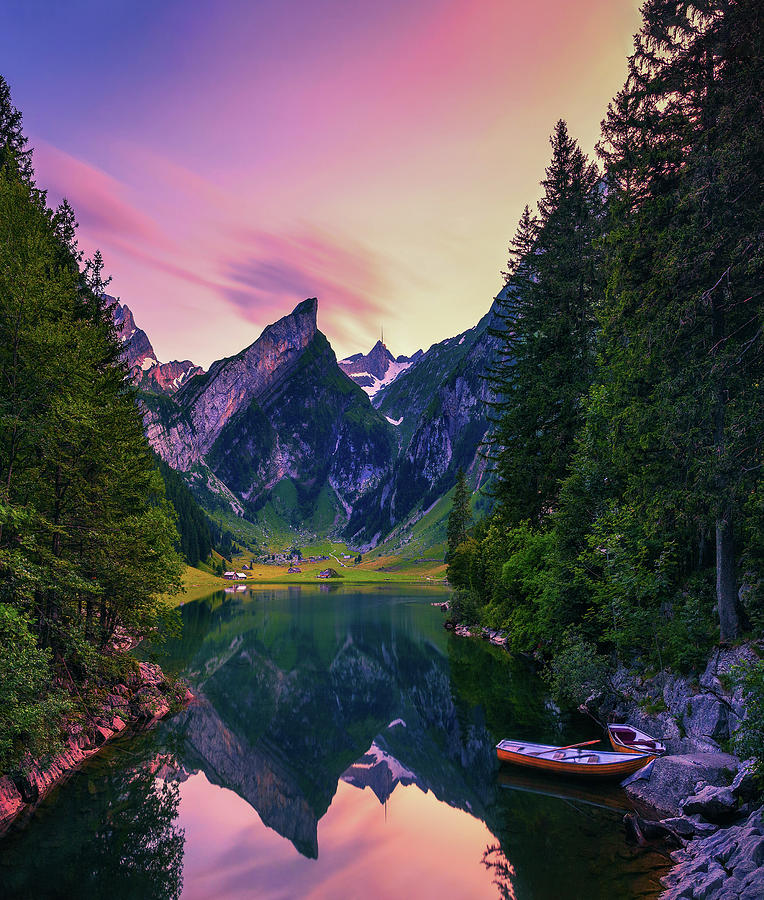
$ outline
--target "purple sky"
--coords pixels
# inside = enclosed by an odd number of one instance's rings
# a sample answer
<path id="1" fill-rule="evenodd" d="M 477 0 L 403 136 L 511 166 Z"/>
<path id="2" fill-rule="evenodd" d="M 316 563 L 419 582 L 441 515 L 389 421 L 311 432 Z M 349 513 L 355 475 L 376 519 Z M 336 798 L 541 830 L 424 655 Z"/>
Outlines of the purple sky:
<path id="1" fill-rule="evenodd" d="M 36 151 L 37 178 L 55 203 L 65 193 L 79 214 L 81 244 L 88 253 L 100 246 L 114 279 L 110 290 L 130 305 L 161 359 L 189 357 L 203 365 L 239 350 L 306 296 L 319 296 L 319 323 L 340 356 L 370 347 L 384 324 L 386 343 L 394 353 L 409 353 L 475 325 L 500 287 L 507 246 L 524 203 L 534 201 L 549 154 L 548 137 L 557 118 L 565 117 L 586 151 L 591 153 L 607 103 L 623 82 L 632 33 L 639 27 L 638 3 L 631 0 L 482 0 L 389 0 L 384 4 L 317 0 L 297 2 L 95 0 L 6 0 L 0 34 L 0 71 L 8 81 Z"/>

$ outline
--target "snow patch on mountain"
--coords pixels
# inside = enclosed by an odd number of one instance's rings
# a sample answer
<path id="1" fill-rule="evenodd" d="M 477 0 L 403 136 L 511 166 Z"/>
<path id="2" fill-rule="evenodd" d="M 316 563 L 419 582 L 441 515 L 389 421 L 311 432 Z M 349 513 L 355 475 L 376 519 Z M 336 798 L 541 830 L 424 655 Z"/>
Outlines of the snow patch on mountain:
<path id="1" fill-rule="evenodd" d="M 395 358 L 380 340 L 367 354 L 358 353 L 337 362 L 341 369 L 372 398 L 376 395 L 378 391 L 390 384 L 403 372 L 422 356 L 421 350 L 411 357 L 399 356 Z"/>

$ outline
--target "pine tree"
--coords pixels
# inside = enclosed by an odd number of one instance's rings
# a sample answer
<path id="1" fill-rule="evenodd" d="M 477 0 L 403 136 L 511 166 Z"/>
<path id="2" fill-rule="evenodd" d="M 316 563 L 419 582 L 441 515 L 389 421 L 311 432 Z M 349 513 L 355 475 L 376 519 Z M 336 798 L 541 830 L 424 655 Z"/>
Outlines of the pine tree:
<path id="1" fill-rule="evenodd" d="M 601 397 L 613 424 L 611 446 L 611 490 L 620 480 L 619 494 L 670 540 L 702 544 L 709 532 L 716 533 L 716 593 L 722 640 L 734 638 L 739 626 L 736 540 L 745 521 L 745 508 L 760 482 L 760 436 L 764 427 L 760 382 L 763 362 L 761 285 L 763 236 L 761 227 L 763 138 L 762 117 L 762 11 L 758 4 L 725 0 L 690 3 L 653 0 L 642 8 L 645 19 L 630 59 L 628 83 L 608 110 L 601 147 L 610 191 L 611 222 L 608 253 L 609 287 L 601 315 L 603 364 Z"/>
<path id="2" fill-rule="evenodd" d="M 469 489 L 464 471 L 460 467 L 457 476 L 451 512 L 449 516 L 447 528 L 447 545 L 449 557 L 451 557 L 455 549 L 467 539 L 468 531 L 472 522 L 472 515 L 470 505 L 471 493 Z"/>
<path id="3" fill-rule="evenodd" d="M 81 677 L 102 665 L 117 626 L 127 627 L 136 635 L 152 634 L 166 614 L 161 595 L 178 587 L 182 565 L 173 547 L 177 539 L 172 512 L 145 436 L 134 390 L 125 382 L 120 347 L 102 292 L 107 282 L 99 253 L 82 273 L 78 266 L 74 215 L 65 207 L 53 214 L 44 204 L 44 194 L 34 186 L 31 160 L 27 169 L 17 163 L 0 166 L 0 601 L 16 612 L 6 633 L 18 635 L 18 652 L 26 655 L 19 665 L 37 673 L 29 684 L 51 684 L 54 678 Z M 42 695 L 27 721 L 40 740 L 57 731 L 54 719 L 61 707 L 54 690 Z M 25 153 L 18 117 L 10 118 L 13 140 L 5 139 L 6 157 Z M 15 757 L 0 754 L 0 769 L 12 764 Z M 11 105 L 5 90 L 0 96 L 5 106 Z M 35 645 L 40 652 L 32 654 L 23 648 Z"/>
<path id="4" fill-rule="evenodd" d="M 560 481 L 567 472 L 575 436 L 581 424 L 582 401 L 591 381 L 593 366 L 594 303 L 600 286 L 594 241 L 599 229 L 601 203 L 597 171 L 569 135 L 565 122 L 559 121 L 551 138 L 552 158 L 542 185 L 544 189 L 537 219 L 525 209 L 510 249 L 507 284 L 503 296 L 503 354 L 492 374 L 498 422 L 494 442 L 499 484 L 497 492 L 504 513 L 511 524 L 527 519 L 538 524 L 556 504 Z"/>
<path id="5" fill-rule="evenodd" d="M 16 175 L 29 184 L 33 181 L 32 156 L 32 150 L 26 146 L 28 141 L 22 130 L 22 115 L 12 104 L 9 86 L 4 78 L 0 75 L 0 171 Z"/>

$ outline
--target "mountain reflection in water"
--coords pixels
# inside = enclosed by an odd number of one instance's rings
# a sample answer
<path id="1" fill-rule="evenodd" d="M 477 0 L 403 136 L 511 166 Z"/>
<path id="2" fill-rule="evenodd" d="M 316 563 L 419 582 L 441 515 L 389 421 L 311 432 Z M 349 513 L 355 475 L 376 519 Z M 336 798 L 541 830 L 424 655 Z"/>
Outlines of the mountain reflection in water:
<path id="1" fill-rule="evenodd" d="M 656 896 L 663 858 L 634 851 L 625 845 L 620 812 L 535 790 L 508 790 L 498 778 L 493 745 L 504 735 L 562 743 L 593 736 L 559 714 L 546 699 L 539 681 L 496 647 L 449 636 L 431 603 L 444 597 L 438 590 L 390 585 L 363 589 L 332 585 L 222 593 L 183 607 L 184 636 L 161 650 L 160 663 L 188 678 L 199 699 L 151 735 L 121 741 L 47 800 L 25 832 L 17 829 L 0 847 L 0 885 L 3 896 L 80 896 L 82 884 L 93 885 L 87 896 L 101 896 L 99 879 L 108 878 L 109 900 L 131 897 L 235 898 L 350 897 L 649 897 Z M 137 847 L 124 868 L 98 849 L 107 838 L 118 847 Z"/>

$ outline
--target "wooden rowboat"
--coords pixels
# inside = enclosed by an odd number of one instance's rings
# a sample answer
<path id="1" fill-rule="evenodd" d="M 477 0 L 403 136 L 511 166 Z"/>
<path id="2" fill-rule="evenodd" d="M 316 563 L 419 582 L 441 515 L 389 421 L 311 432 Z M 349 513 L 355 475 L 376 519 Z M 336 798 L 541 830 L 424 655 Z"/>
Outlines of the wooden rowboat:
<path id="1" fill-rule="evenodd" d="M 666 753 L 666 746 L 658 740 L 630 725 L 611 724 L 607 726 L 609 739 L 613 749 L 622 753 L 635 754 L 649 753 L 657 757 Z"/>
<path id="2" fill-rule="evenodd" d="M 654 754 L 645 753 L 628 755 L 618 752 L 592 750 L 587 747 L 562 747 L 518 741 L 502 740 L 496 747 L 498 757 L 500 761 L 549 772 L 588 778 L 609 778 L 624 777 L 640 769 L 654 758 Z"/>

